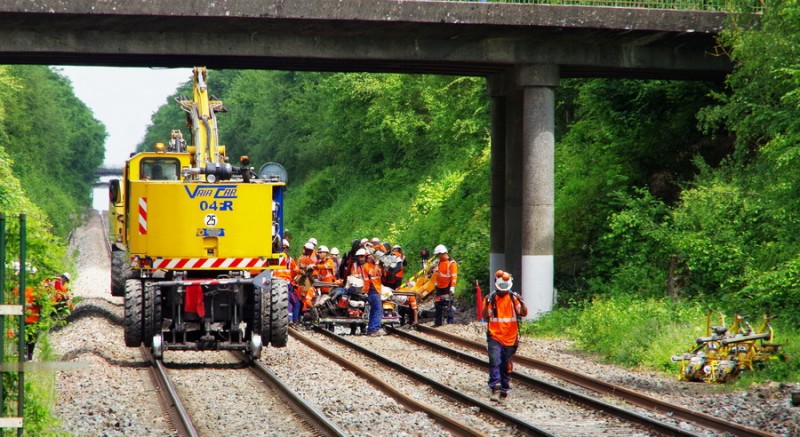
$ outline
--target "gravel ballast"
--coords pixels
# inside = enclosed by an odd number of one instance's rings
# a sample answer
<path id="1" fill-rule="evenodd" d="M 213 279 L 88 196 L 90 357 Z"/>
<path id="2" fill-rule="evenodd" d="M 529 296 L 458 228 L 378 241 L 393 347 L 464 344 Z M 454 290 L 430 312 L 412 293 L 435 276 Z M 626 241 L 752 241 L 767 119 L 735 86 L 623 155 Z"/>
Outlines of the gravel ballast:
<path id="1" fill-rule="evenodd" d="M 88 223 L 73 234 L 71 249 L 77 251 L 78 263 L 71 288 L 74 295 L 82 298 L 68 325 L 51 333 L 50 340 L 54 353 L 63 360 L 82 363 L 84 370 L 57 372 L 55 412 L 62 423 L 57 432 L 70 435 L 113 436 L 174 436 L 174 431 L 164 414 L 147 366 L 138 350 L 124 347 L 121 325 L 123 300 L 110 295 L 110 264 L 104 244 L 105 234 L 98 215 L 92 214 Z M 790 405 L 791 392 L 800 390 L 800 384 L 765 383 L 737 391 L 709 384 L 680 382 L 675 376 L 649 371 L 633 371 L 602 363 L 598 358 L 575 351 L 571 343 L 563 340 L 523 338 L 519 354 L 546 361 L 683 406 L 781 436 L 800 436 L 800 408 Z M 360 378 L 291 338 L 286 349 L 265 348 L 262 359 L 271 369 L 351 435 L 435 436 L 449 434 L 424 414 L 409 412 Z M 289 420 L 285 428 L 275 427 L 272 433 L 260 425 L 259 415 L 270 411 L 253 412 L 248 394 L 234 393 L 218 403 L 212 395 L 205 396 L 209 403 L 200 409 L 243 422 L 224 427 L 203 426 L 201 435 L 280 435 L 292 428 Z M 407 343 L 391 336 L 373 338 L 355 338 L 363 345 L 412 364 L 421 372 L 446 365 L 431 352 L 410 350 Z M 484 372 L 471 370 L 457 361 L 451 361 L 449 371 L 437 377 L 468 392 L 481 393 L 487 383 Z M 197 379 L 182 381 L 178 385 L 201 393 L 206 388 L 220 392 L 220 378 L 240 378 L 236 372 L 213 368 L 207 377 L 215 380 L 207 383 Z M 477 323 L 444 325 L 439 329 L 485 343 L 484 325 Z M 395 377 L 393 384 L 416 399 L 437 402 L 437 396 L 403 377 Z M 215 352 L 203 355 L 203 359 L 178 351 L 167 351 L 165 361 L 213 362 Z M 496 435 L 503 435 L 504 429 L 462 413 L 460 418 Z M 243 380 L 229 385 L 238 388 L 261 384 L 248 375 Z M 527 408 L 525 400 L 516 398 L 512 403 L 515 408 Z M 576 426 L 575 431 L 559 435 L 584 435 L 586 429 Z M 291 435 L 309 435 L 308 428 L 295 430 Z M 269 401 L 259 401 L 260 408 L 269 408 Z M 199 396 L 190 401 L 195 404 L 205 397 Z M 330 349 L 341 350 L 341 346 L 330 345 Z M 391 371 L 380 371 L 391 379 Z M 441 402 L 444 409 L 455 408 Z M 515 390 L 514 395 L 522 394 L 524 390 Z M 555 422 L 559 415 L 552 411 Z"/>

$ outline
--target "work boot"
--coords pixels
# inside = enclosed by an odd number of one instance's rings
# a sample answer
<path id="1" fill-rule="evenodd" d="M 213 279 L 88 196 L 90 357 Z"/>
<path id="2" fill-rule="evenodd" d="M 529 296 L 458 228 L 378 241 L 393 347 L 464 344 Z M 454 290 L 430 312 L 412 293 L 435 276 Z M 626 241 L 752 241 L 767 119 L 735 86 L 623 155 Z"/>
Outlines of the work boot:
<path id="1" fill-rule="evenodd" d="M 499 402 L 503 402 L 507 400 L 508 396 L 508 392 L 501 392 L 499 395 Z"/>
<path id="2" fill-rule="evenodd" d="M 499 402 L 499 390 L 496 388 L 491 388 L 490 400 L 495 402 Z"/>

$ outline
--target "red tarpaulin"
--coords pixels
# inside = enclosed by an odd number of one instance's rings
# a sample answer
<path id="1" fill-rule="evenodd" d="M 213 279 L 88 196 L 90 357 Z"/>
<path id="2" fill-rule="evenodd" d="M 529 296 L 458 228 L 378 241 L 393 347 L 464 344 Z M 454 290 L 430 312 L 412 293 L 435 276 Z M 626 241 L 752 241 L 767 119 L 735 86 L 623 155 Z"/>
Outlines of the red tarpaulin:
<path id="1" fill-rule="evenodd" d="M 184 311 L 199 314 L 197 315 L 203 318 L 205 314 L 203 289 L 201 285 L 190 285 L 186 287 L 186 294 L 185 298 Z"/>

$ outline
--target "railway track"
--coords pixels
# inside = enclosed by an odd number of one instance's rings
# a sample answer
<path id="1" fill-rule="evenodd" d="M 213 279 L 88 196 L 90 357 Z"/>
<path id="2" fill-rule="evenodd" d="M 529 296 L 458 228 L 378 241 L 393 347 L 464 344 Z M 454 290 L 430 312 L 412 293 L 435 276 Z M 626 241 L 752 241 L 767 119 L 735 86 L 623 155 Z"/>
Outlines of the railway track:
<path id="1" fill-rule="evenodd" d="M 236 352 L 182 352 L 171 356 L 172 361 L 164 362 L 150 358 L 158 376 L 162 393 L 168 394 L 166 401 L 167 411 L 180 435 L 188 436 L 209 435 L 231 435 L 246 434 L 283 435 L 291 433 L 337 436 L 348 435 L 305 401 L 262 364 L 248 359 Z M 246 421 L 230 420 L 231 415 L 239 415 L 249 417 Z M 202 390 L 195 386 L 195 381 L 203 381 Z"/>
<path id="2" fill-rule="evenodd" d="M 351 341 L 322 329 L 317 329 L 316 333 L 333 342 L 349 350 L 330 350 L 296 330 L 290 331 L 293 337 L 328 355 L 339 362 L 344 355 L 353 356 L 353 351 L 395 372 L 400 374 L 459 405 L 458 410 L 471 411 L 476 415 L 485 416 L 502 423 L 518 435 L 583 435 L 587 432 L 603 432 L 616 434 L 647 435 L 654 433 L 662 435 L 696 435 L 665 424 L 629 413 L 615 413 L 626 422 L 610 420 L 593 412 L 587 414 L 576 410 L 586 408 L 570 405 L 577 401 L 594 409 L 603 402 L 581 402 L 576 395 L 566 396 L 566 402 L 560 400 L 559 414 L 571 409 L 574 420 L 586 422 L 578 426 L 546 413 L 551 418 L 540 424 L 534 422 L 538 419 L 542 421 L 542 414 L 532 414 L 531 410 L 542 409 L 539 405 L 529 408 L 511 408 L 485 401 L 486 396 L 481 389 L 471 390 L 457 383 L 452 386 L 427 375 L 441 373 L 429 368 L 414 370 L 408 361 L 415 362 L 418 356 L 413 349 L 400 344 L 395 339 L 391 342 L 382 341 L 380 345 L 373 339 L 355 340 Z M 475 374 L 466 377 L 471 379 L 467 384 L 476 388 L 485 378 L 483 369 Z M 462 366 L 454 366 L 449 356 L 439 367 L 458 369 L 458 374 L 463 371 Z M 395 349 L 396 353 L 389 356 L 374 352 L 376 348 Z M 521 396 L 528 398 L 535 404 L 537 395 L 527 393 Z M 606 404 L 603 409 L 608 413 L 618 408 Z M 497 434 L 497 430 L 483 430 L 489 434 Z M 368 371 L 370 378 L 379 378 Z M 358 343 L 370 343 L 370 348 Z M 648 428 L 648 433 L 642 432 L 642 427 Z M 429 403 L 440 402 L 433 398 Z M 359 370 L 363 376 L 364 370 Z"/>
<path id="3" fill-rule="evenodd" d="M 264 384 L 269 391 L 273 392 L 288 409 L 287 414 L 275 414 L 276 410 L 275 405 L 262 411 L 270 411 L 270 415 L 280 416 L 280 422 L 286 422 L 285 417 L 297 417 L 296 426 L 291 427 L 292 432 L 303 430 L 310 433 L 328 436 L 343 436 L 347 435 L 312 405 L 304 400 L 266 366 L 259 361 L 249 359 L 239 352 L 229 352 L 236 360 L 232 362 L 218 363 L 209 366 L 215 368 L 244 368 L 248 370 Z M 178 436 L 200 436 L 178 389 L 170 376 L 169 367 L 188 367 L 200 372 L 207 371 L 202 363 L 170 363 L 166 365 L 160 360 L 155 359 L 149 349 L 143 345 L 140 350 L 145 360 L 151 364 L 152 375 L 161 396 L 161 404 L 170 420 Z M 239 389 L 229 387 L 224 384 L 217 393 L 233 392 L 246 393 L 252 392 L 253 386 L 248 385 Z M 217 432 L 225 428 L 222 424 L 205 426 Z M 110 260 L 111 250 L 110 243 L 107 238 L 104 245 Z M 100 213 L 102 229 L 107 227 L 106 216 Z M 267 427 L 266 432 L 273 434 L 277 433 Z M 229 381 L 231 378 L 217 378 L 222 381 Z M 268 421 L 258 421 L 262 426 Z"/>
<path id="4" fill-rule="evenodd" d="M 716 435 L 769 436 L 774 435 L 654 399 L 642 394 L 527 357 L 516 355 L 515 360 L 516 366 L 546 372 L 582 388 L 575 392 L 558 387 L 548 388 L 540 382 L 519 372 L 514 375 L 515 389 L 509 404 L 499 406 L 488 401 L 484 393 L 470 393 L 463 389 L 447 389 L 447 382 L 428 377 L 432 372 L 418 369 L 416 373 L 401 370 L 395 365 L 402 362 L 401 355 L 412 355 L 406 365 L 413 367 L 413 347 L 406 346 L 411 342 L 429 350 L 437 350 L 449 357 L 450 363 L 441 365 L 462 369 L 465 361 L 478 370 L 479 378 L 471 378 L 476 388 L 483 385 L 486 364 L 484 344 L 420 325 L 419 336 L 398 329 L 393 336 L 379 338 L 353 337 L 355 347 L 345 344 L 345 338 L 324 332 L 307 335 L 293 329 L 291 333 L 293 338 L 307 345 L 344 368 L 350 369 L 357 377 L 369 380 L 371 385 L 385 392 L 406 410 L 420 412 L 432 419 L 444 434 L 463 435 L 587 435 L 579 431 L 558 428 L 571 421 L 577 428 L 577 421 L 597 426 L 597 431 L 612 435 L 626 434 L 633 435 Z M 269 370 L 263 363 L 244 360 L 238 355 L 235 360 L 227 358 L 224 363 L 208 363 L 195 358 L 195 363 L 176 362 L 166 363 L 164 372 L 179 380 L 173 383 L 176 396 L 181 397 L 191 386 L 191 380 L 199 378 L 225 380 L 233 372 L 247 368 L 263 367 L 257 381 L 233 387 L 222 384 L 211 392 L 229 391 L 249 393 L 246 400 L 250 402 L 256 397 L 276 397 L 275 393 L 267 395 L 253 388 L 281 372 Z M 326 398 L 311 400 L 324 409 L 325 415 L 311 406 L 311 412 L 298 412 L 293 399 L 297 398 L 301 403 L 300 395 L 277 395 L 286 410 L 277 416 L 294 416 L 291 428 L 300 432 L 325 435 L 353 435 L 362 432 L 357 427 L 351 428 L 327 402 Z M 555 418 L 550 422 L 541 423 L 529 417 L 527 412 L 516 408 L 517 399 L 529 397 L 529 392 L 540 391 L 581 404 L 581 408 L 599 408 L 605 412 L 601 415 L 585 413 L 585 418 Z M 171 412 L 178 435 L 204 435 L 210 430 L 236 433 L 237 429 L 226 429 L 224 421 L 200 426 L 200 432 L 184 425 L 184 421 L 191 423 L 190 419 L 181 419 L 179 413 Z M 671 425 L 652 419 L 654 413 L 672 417 L 671 423 L 683 421 L 695 424 L 704 429 Z M 217 412 L 194 408 L 195 401 L 186 401 L 184 409 L 205 420 Z M 395 388 L 404 384 L 430 387 L 426 396 L 409 394 L 408 390 Z M 328 351 L 322 352 L 300 337 L 315 337 L 323 335 Z M 617 406 L 620 399 L 647 411 L 643 414 L 629 411 Z M 374 351 L 382 348 L 399 349 L 398 356 L 381 356 Z M 327 428 L 325 414 L 336 419 L 345 429 Z M 273 367 L 286 356 L 277 353 L 263 359 Z M 599 392 L 607 402 L 612 396 L 614 405 L 590 399 L 595 395 L 586 395 L 587 391 Z M 233 404 L 219 407 L 221 412 L 236 411 L 237 406 Z M 211 372 L 203 376 L 190 376 L 204 367 Z M 431 336 L 445 344 L 414 337 Z M 345 403 L 329 395 L 327 399 L 334 404 Z M 161 403 L 166 407 L 178 403 L 174 400 L 167 400 Z M 547 412 L 551 408 L 546 405 L 531 407 Z M 182 352 L 168 358 L 191 358 Z M 369 357 L 353 364 L 352 356 Z M 104 214 L 100 214 L 103 229 L 107 227 Z M 159 392 L 168 393 L 169 389 L 160 387 Z M 297 383 L 287 380 L 289 385 L 297 387 Z M 454 365 L 453 357 L 461 363 Z M 110 246 L 106 243 L 106 249 L 110 254 Z M 380 365 L 364 365 L 375 362 Z M 270 412 L 277 407 L 269 406 Z M 306 353 L 301 359 L 311 356 Z M 401 378 L 407 382 L 398 383 Z M 372 406 L 379 410 L 384 407 Z M 284 372 L 281 377 L 289 376 Z"/>
<path id="5" fill-rule="evenodd" d="M 649 411 L 690 422 L 713 432 L 748 437 L 760 437 L 775 436 L 774 434 L 737 424 L 660 400 L 621 386 L 609 383 L 536 359 L 516 354 L 514 358 L 515 364 L 545 372 L 577 386 L 608 396 L 620 399 Z M 410 341 L 424 345 L 429 348 L 455 357 L 465 362 L 484 367 L 488 365 L 486 361 L 464 353 L 442 344 L 429 341 L 399 329 L 392 329 L 392 332 Z M 485 345 L 481 343 L 426 326 L 418 326 L 419 332 L 485 355 Z M 516 372 L 511 378 L 531 385 L 541 386 L 542 382 Z"/>

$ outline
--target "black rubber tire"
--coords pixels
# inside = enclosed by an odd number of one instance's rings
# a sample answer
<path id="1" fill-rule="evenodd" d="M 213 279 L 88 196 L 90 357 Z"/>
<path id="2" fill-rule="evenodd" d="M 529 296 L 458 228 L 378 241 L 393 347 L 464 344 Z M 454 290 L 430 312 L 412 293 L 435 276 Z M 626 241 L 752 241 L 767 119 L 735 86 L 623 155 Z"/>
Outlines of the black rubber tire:
<path id="1" fill-rule="evenodd" d="M 252 333 L 262 333 L 264 324 L 262 322 L 262 288 L 250 285 L 246 285 L 245 287 L 249 287 L 248 293 L 251 293 L 252 298 L 250 305 L 250 331 L 248 338 L 251 338 Z"/>
<path id="2" fill-rule="evenodd" d="M 138 279 L 130 279 L 126 281 L 124 300 L 124 336 L 126 347 L 138 347 L 142 344 L 143 338 L 143 289 L 142 282 Z"/>
<path id="3" fill-rule="evenodd" d="M 270 289 L 262 294 L 262 341 L 265 345 L 269 344 L 273 347 L 285 347 L 288 342 L 288 328 L 289 324 L 288 311 L 288 282 L 278 278 L 272 278 Z"/>
<path id="4" fill-rule="evenodd" d="M 131 277 L 132 273 L 129 259 L 126 251 L 122 250 L 113 250 L 111 258 L 111 295 L 117 297 L 125 296 L 126 286 L 126 281 Z"/>
<path id="5" fill-rule="evenodd" d="M 144 281 L 143 288 L 143 340 L 149 344 L 156 333 L 160 333 L 161 321 L 161 288 L 154 285 L 153 281 Z"/>

